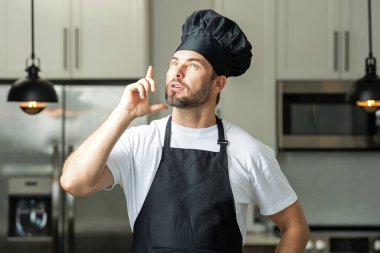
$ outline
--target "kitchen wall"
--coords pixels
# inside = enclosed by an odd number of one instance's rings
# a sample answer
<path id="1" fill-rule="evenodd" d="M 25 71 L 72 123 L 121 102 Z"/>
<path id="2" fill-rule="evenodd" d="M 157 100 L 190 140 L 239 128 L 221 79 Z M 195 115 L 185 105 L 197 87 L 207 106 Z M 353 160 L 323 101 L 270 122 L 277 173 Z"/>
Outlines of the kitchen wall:
<path id="1" fill-rule="evenodd" d="M 298 195 L 305 212 L 310 225 L 380 225 L 380 203 L 379 199 L 380 185 L 378 182 L 380 178 L 379 155 L 379 151 L 366 152 L 364 151 L 348 151 L 350 152 L 334 151 L 304 152 L 305 151 L 279 152 L 279 161 L 283 171 L 294 188 Z"/>

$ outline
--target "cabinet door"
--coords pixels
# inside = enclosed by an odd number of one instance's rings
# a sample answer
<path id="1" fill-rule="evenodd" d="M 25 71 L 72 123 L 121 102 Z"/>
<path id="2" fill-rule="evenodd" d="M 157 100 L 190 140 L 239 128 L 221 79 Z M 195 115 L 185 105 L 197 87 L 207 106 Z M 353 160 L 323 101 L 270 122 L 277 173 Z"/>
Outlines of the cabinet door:
<path id="1" fill-rule="evenodd" d="M 26 58 L 30 57 L 31 53 L 31 1 L 19 0 L 2 0 L 0 3 L 0 78 L 18 78 L 26 75 L 25 68 L 25 64 Z M 64 69 L 65 41 L 64 27 L 68 26 L 68 15 L 66 15 L 68 6 L 65 0 L 57 0 L 53 1 L 47 0 L 39 0 L 34 2 L 35 38 L 35 54 L 40 60 L 41 76 L 50 77 L 68 77 L 68 69 Z"/>
<path id="2" fill-rule="evenodd" d="M 338 69 L 339 59 L 338 51 L 339 33 L 340 2 L 335 0 L 327 1 L 303 0 L 280 0 L 278 4 L 278 78 L 283 79 L 337 79 L 339 75 Z"/>
<path id="3" fill-rule="evenodd" d="M 73 34 L 71 43 L 73 46 L 71 61 L 71 65 L 73 68 L 73 77 L 80 78 L 139 78 L 145 75 L 147 67 L 148 47 L 147 25 L 148 10 L 146 0 L 81 0 L 79 1 L 73 1 L 73 25 L 72 30 Z"/>
<path id="4" fill-rule="evenodd" d="M 348 1 L 344 1 L 342 6 L 343 14 L 342 27 L 343 47 L 342 56 L 343 54 L 341 70 L 343 71 L 341 75 L 343 79 L 354 80 L 362 77 L 365 73 L 365 58 L 368 57 L 369 50 L 368 33 L 368 5 L 367 1 L 359 1 L 352 0 Z M 380 27 L 380 0 L 373 0 L 371 5 L 372 11 L 372 46 L 374 55 L 378 60 L 380 57 L 380 33 L 378 27 Z"/>

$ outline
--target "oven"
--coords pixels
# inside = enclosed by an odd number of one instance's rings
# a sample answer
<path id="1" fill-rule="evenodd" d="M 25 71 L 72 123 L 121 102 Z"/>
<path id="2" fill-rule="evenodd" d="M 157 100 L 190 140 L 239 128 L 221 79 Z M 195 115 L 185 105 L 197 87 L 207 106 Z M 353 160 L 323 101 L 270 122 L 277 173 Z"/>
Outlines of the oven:
<path id="1" fill-rule="evenodd" d="M 53 213 L 52 177 L 41 174 L 39 175 L 22 175 L 16 174 L 3 177 L 0 177 L 3 192 L 0 199 L 3 206 L 0 211 L 3 215 L 5 224 L 1 225 L 0 236 L 0 251 L 5 253 L 10 252 L 31 252 L 57 252 L 57 248 L 54 240 L 56 236 L 54 233 L 57 227 L 57 217 Z"/>
<path id="2" fill-rule="evenodd" d="M 376 229 L 366 228 L 360 228 L 356 227 L 351 229 L 349 228 L 344 228 L 335 229 L 327 227 L 310 227 L 311 231 L 310 239 L 307 245 L 306 252 L 309 253 L 375 253 L 380 252 L 380 231 Z"/>

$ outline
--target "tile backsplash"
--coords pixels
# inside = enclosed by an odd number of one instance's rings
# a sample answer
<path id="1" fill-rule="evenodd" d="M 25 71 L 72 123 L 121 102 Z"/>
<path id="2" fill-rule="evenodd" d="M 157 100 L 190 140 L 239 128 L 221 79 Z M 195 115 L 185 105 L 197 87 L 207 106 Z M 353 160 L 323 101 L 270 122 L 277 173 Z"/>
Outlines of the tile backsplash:
<path id="1" fill-rule="evenodd" d="M 343 152 L 333 151 L 329 152 L 319 151 L 314 152 L 298 151 L 280 152 L 278 158 L 281 168 L 298 195 L 306 216 L 310 225 L 334 225 L 339 226 L 343 225 L 366 226 L 380 225 L 380 151 L 365 152 L 361 151 Z"/>

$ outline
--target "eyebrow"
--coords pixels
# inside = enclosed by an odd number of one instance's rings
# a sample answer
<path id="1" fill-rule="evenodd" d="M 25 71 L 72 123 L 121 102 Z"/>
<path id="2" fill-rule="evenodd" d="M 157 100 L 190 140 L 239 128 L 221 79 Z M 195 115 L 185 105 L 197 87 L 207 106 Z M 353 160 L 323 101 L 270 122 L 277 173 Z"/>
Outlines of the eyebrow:
<path id="1" fill-rule="evenodd" d="M 188 62 L 192 62 L 193 61 L 201 63 L 199 64 L 204 64 L 203 61 L 197 58 L 189 58 L 185 60 Z M 177 61 L 181 60 L 177 57 L 173 56 L 172 59 L 173 60 L 177 60 Z"/>

